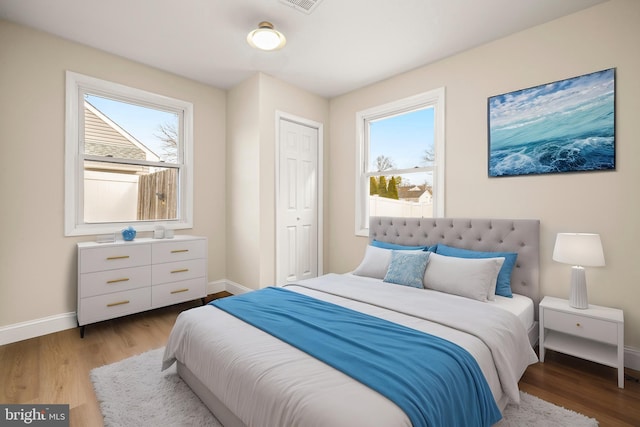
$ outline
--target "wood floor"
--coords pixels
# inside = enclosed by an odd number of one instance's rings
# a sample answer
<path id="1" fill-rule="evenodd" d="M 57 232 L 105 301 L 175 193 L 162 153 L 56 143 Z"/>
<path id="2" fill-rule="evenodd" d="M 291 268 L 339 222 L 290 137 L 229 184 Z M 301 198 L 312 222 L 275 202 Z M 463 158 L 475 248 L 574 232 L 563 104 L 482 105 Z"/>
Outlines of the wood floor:
<path id="1" fill-rule="evenodd" d="M 69 330 L 6 345 L 0 347 L 0 403 L 43 404 L 70 404 L 70 426 L 86 427 L 102 426 L 102 418 L 89 376 L 90 369 L 118 361 L 165 345 L 169 333 L 180 311 L 201 305 L 196 301 L 87 326 L 85 338 L 81 340 L 78 329 Z M 597 419 L 601 427 L 612 426 L 640 426 L 640 383 L 627 379 L 624 389 L 618 389 L 616 370 L 553 352 L 548 352 L 545 363 L 530 366 L 520 382 L 520 389 L 556 404 Z M 639 378 L 640 372 L 628 370 L 627 374 Z M 224 293 L 213 296 L 221 297 Z"/>

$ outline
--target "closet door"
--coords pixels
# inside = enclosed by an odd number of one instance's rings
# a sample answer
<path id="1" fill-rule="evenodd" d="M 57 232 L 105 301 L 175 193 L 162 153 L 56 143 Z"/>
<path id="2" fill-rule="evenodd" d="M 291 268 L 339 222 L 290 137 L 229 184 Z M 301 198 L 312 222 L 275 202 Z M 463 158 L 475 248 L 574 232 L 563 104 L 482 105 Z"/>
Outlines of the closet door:
<path id="1" fill-rule="evenodd" d="M 279 122 L 279 158 L 277 206 L 278 211 L 276 265 L 277 283 L 280 285 L 318 276 L 319 206 L 318 132 L 316 128 L 282 118 Z"/>

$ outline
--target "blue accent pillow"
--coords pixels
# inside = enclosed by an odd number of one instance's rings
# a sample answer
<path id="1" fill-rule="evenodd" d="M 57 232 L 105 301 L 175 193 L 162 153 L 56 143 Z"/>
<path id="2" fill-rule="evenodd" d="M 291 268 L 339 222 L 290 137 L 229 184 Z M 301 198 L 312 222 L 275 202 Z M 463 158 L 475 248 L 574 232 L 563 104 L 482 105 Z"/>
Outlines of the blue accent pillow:
<path id="1" fill-rule="evenodd" d="M 408 246 L 397 244 L 385 242 L 378 241 L 374 239 L 371 243 L 372 246 L 385 249 L 396 250 L 426 250 L 428 246 Z"/>
<path id="2" fill-rule="evenodd" d="M 427 265 L 430 253 L 425 251 L 417 251 L 409 252 L 392 250 L 390 265 L 383 281 L 396 284 L 418 288 L 423 288 L 423 283 L 424 275 Z"/>
<path id="3" fill-rule="evenodd" d="M 371 244 L 372 246 L 384 249 L 395 250 L 423 250 L 425 251 L 436 252 L 437 245 L 425 246 L 408 246 L 397 244 L 385 242 L 378 241 L 374 239 Z"/>
<path id="4" fill-rule="evenodd" d="M 511 298 L 513 297 L 510 284 L 511 276 L 517 257 L 517 253 L 507 252 L 488 252 L 476 251 L 452 247 L 441 244 L 438 244 L 436 253 L 446 256 L 450 256 L 462 258 L 485 258 L 504 257 L 505 259 L 497 278 L 496 289 L 495 294 Z"/>

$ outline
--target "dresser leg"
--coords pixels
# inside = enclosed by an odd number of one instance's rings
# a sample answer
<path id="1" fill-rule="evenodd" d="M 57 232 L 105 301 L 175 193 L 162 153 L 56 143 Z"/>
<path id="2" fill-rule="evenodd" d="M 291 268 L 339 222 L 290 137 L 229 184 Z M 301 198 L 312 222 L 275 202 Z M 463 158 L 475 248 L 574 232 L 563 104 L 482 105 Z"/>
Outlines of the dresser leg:
<path id="1" fill-rule="evenodd" d="M 203 297 L 202 296 L 201 301 L 202 305 L 205 305 L 205 298 Z"/>
<path id="2" fill-rule="evenodd" d="M 84 326 L 80 326 L 80 336 L 82 340 L 84 337 L 85 330 L 85 326 L 83 325 Z"/>

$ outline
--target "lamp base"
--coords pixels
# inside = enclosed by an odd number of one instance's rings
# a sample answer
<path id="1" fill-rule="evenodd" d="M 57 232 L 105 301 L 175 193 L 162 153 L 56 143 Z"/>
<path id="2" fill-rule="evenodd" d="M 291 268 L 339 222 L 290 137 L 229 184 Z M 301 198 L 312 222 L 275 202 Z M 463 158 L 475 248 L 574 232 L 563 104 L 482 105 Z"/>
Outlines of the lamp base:
<path id="1" fill-rule="evenodd" d="M 579 309 L 586 309 L 589 307 L 587 295 L 585 268 L 578 266 L 573 266 L 571 277 L 571 290 L 569 302 L 571 307 Z"/>

